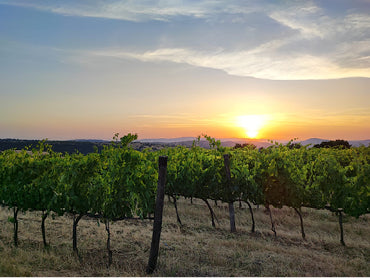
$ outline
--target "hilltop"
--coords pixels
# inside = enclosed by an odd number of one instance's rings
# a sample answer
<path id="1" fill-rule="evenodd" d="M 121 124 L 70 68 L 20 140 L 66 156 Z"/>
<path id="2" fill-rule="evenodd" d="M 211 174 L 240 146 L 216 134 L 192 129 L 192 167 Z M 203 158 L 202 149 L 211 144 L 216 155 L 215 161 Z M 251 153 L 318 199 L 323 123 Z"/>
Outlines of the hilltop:
<path id="1" fill-rule="evenodd" d="M 221 145 L 227 147 L 232 147 L 236 144 L 243 144 L 245 143 L 254 145 L 258 148 L 266 148 L 272 145 L 271 140 L 266 139 L 258 139 L 236 138 L 223 138 L 219 139 L 215 138 L 221 141 Z M 193 141 L 197 139 L 196 137 L 182 137 L 178 138 L 173 138 L 143 139 L 135 141 L 141 143 L 161 144 L 165 144 L 171 146 L 181 145 L 189 147 L 193 145 Z M 304 146 L 309 145 L 313 146 L 314 145 L 319 144 L 325 141 L 331 141 L 328 139 L 315 138 L 311 138 L 303 141 L 299 140 L 295 141 L 295 143 L 300 143 Z M 362 145 L 366 146 L 370 145 L 370 139 L 366 140 L 349 140 L 348 142 L 354 147 L 358 147 Z M 207 148 L 209 144 L 205 138 L 201 138 L 199 146 Z M 272 141 L 280 143 L 285 144 L 289 142 L 289 140 L 272 140 Z"/>
<path id="2" fill-rule="evenodd" d="M 87 139 L 79 139 L 75 140 L 51 140 L 46 142 L 52 146 L 52 150 L 56 152 L 61 152 L 74 153 L 78 151 L 83 154 L 91 153 L 96 150 L 101 151 L 105 145 L 108 145 L 112 142 L 107 140 Z M 190 147 L 193 145 L 193 141 L 198 139 L 195 137 L 182 137 L 178 138 L 168 138 L 146 139 L 137 140 L 131 143 L 131 145 L 134 149 L 141 150 L 148 148 L 155 150 L 161 149 L 167 147 L 183 146 Z M 236 144 L 244 144 L 246 143 L 255 145 L 258 148 L 266 148 L 273 145 L 270 140 L 264 139 L 229 138 L 222 138 L 220 139 L 222 146 L 228 147 L 232 147 Z M 10 139 L 0 139 L 0 152 L 9 149 L 22 149 L 26 147 L 35 148 L 40 140 Z M 305 146 L 310 144 L 311 146 L 330 140 L 317 138 L 311 138 L 303 141 L 295 141 L 296 143 L 300 143 Z M 347 141 L 354 147 L 358 147 L 362 145 L 366 146 L 370 146 L 370 139 L 368 140 L 353 140 Z M 198 145 L 205 148 L 209 148 L 209 142 L 204 138 L 201 139 Z M 276 140 L 276 142 L 284 144 L 288 143 L 288 140 Z"/>

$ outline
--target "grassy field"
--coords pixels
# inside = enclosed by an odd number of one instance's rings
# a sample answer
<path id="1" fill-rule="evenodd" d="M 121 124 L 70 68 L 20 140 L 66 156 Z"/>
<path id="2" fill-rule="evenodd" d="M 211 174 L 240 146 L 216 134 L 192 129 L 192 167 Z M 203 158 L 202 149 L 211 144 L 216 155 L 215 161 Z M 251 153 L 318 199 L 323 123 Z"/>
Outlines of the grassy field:
<path id="1" fill-rule="evenodd" d="M 189 200 L 180 199 L 178 205 L 180 216 L 183 223 L 182 228 L 177 223 L 173 204 L 166 201 L 165 205 L 158 267 L 152 276 L 370 276 L 370 237 L 369 214 L 358 219 L 344 217 L 344 229 L 346 246 L 342 246 L 339 241 L 339 228 L 337 217 L 328 211 L 320 211 L 303 208 L 306 237 L 306 241 L 301 238 L 298 216 L 292 208 L 271 209 L 277 230 L 277 238 L 272 231 L 269 216 L 264 212 L 264 208 L 255 209 L 256 233 L 250 233 L 251 221 L 248 209 L 236 207 L 236 217 L 237 233 L 229 233 L 228 207 L 224 204 L 214 208 L 219 221 L 213 229 L 208 209 L 202 201 L 196 199 L 192 205 Z M 68 216 L 48 218 L 46 222 L 47 238 L 51 248 L 44 250 L 42 242 L 40 213 L 30 212 L 19 215 L 19 248 L 13 247 L 13 224 L 7 221 L 12 212 L 5 208 L 0 208 L 0 276 L 146 276 L 145 269 L 148 261 L 152 230 L 152 221 L 148 220 L 141 221 L 135 220 L 120 221 L 111 224 L 111 247 L 113 251 L 113 263 L 109 268 L 106 247 L 106 233 L 104 224 L 98 225 L 97 220 L 81 219 L 78 228 L 78 243 L 80 259 L 72 252 L 72 219 Z"/>

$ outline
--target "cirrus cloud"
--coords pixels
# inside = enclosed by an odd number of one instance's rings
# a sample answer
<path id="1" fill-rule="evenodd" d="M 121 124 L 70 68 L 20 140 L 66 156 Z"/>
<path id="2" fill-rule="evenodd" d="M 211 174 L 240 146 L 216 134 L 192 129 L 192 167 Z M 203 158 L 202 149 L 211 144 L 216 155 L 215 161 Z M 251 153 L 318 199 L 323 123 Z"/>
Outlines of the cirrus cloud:
<path id="1" fill-rule="evenodd" d="M 84 49 L 85 54 L 102 57 L 115 57 L 135 59 L 148 62 L 166 62 L 183 63 L 199 67 L 204 67 L 222 70 L 232 75 L 245 76 L 267 79 L 289 80 L 306 79 L 325 79 L 355 77 L 370 77 L 370 5 L 361 0 L 347 1 L 285 1 L 278 2 L 266 0 L 258 1 L 229 1 L 211 0 L 199 1 L 181 0 L 171 1 L 167 0 L 157 1 L 138 0 L 117 1 L 113 0 L 73 1 L 52 1 L 0 0 L 0 4 L 34 9 L 64 16 L 104 18 L 150 25 L 152 21 L 164 22 L 163 28 L 154 31 L 152 45 L 135 45 L 135 38 L 113 49 L 110 45 L 99 49 L 93 47 Z M 191 22 L 191 28 L 185 27 Z"/>
<path id="2" fill-rule="evenodd" d="M 327 79 L 337 78 L 356 77 L 361 76 L 370 77 L 369 71 L 365 68 L 360 68 L 356 70 L 340 67 L 325 57 L 320 57 L 308 55 L 282 56 L 278 58 L 270 53 L 270 49 L 274 43 L 269 43 L 269 46 L 261 46 L 260 48 L 249 51 L 229 52 L 220 51 L 211 53 L 207 52 L 205 53 L 188 49 L 174 48 L 172 49 L 166 48 L 143 52 L 126 52 L 117 50 L 92 51 L 88 54 L 97 57 L 111 57 L 125 59 L 136 59 L 145 62 L 169 62 L 189 64 L 193 66 L 217 69 L 222 70 L 231 75 L 244 76 L 249 76 L 257 78 L 279 80 Z M 275 42 L 276 46 L 281 43 Z"/>

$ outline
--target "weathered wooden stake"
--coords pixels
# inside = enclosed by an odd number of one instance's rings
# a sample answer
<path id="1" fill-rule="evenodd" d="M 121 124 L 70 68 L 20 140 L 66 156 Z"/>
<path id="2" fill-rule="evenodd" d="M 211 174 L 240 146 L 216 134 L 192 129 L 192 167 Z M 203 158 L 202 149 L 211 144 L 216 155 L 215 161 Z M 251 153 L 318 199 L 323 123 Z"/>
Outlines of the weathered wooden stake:
<path id="1" fill-rule="evenodd" d="M 234 203 L 232 202 L 229 203 L 229 207 L 230 223 L 230 228 L 231 232 L 236 232 L 235 217 Z"/>
<path id="2" fill-rule="evenodd" d="M 159 250 L 160 237 L 162 225 L 162 220 L 164 200 L 164 189 L 166 180 L 167 164 L 167 156 L 159 156 L 159 164 L 158 183 L 156 201 L 156 206 L 154 216 L 152 240 L 149 259 L 148 264 L 146 271 L 147 275 L 153 273 L 156 267 Z"/>
<path id="3" fill-rule="evenodd" d="M 235 215 L 234 204 L 231 200 L 229 203 L 229 210 L 230 222 L 230 226 L 231 232 L 236 232 L 235 219 Z M 232 187 L 231 186 L 231 182 L 230 163 L 230 158 L 229 154 L 225 154 L 224 156 L 224 160 L 226 175 L 226 177 L 228 181 L 228 186 Z"/>

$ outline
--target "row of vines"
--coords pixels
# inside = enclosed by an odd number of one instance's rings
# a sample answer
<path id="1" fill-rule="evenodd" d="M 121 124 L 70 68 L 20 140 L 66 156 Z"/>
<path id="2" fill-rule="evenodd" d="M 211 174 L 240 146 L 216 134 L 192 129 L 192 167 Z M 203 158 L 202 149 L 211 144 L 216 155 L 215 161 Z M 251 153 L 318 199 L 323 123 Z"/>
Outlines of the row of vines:
<path id="1" fill-rule="evenodd" d="M 148 152 L 139 152 L 127 147 L 128 143 L 136 138 L 136 136 L 128 135 L 121 138 L 121 142 L 113 144 L 105 148 L 99 153 L 92 153 L 87 155 L 54 153 L 50 146 L 41 141 L 37 149 L 30 151 L 26 149 L 20 151 L 8 150 L 0 153 L 0 199 L 1 205 L 13 210 L 13 216 L 8 219 L 14 226 L 14 245 L 18 246 L 18 213 L 28 211 L 42 211 L 41 227 L 44 246 L 48 246 L 45 234 L 45 220 L 50 214 L 53 216 L 67 214 L 73 216 L 73 250 L 78 254 L 77 243 L 77 225 L 83 216 L 94 217 L 105 223 L 108 236 L 107 244 L 111 263 L 111 253 L 109 249 L 110 232 L 109 227 L 109 222 L 130 218 L 142 219 L 151 217 L 154 212 L 158 175 L 158 167 L 154 156 Z"/>
<path id="2" fill-rule="evenodd" d="M 169 156 L 168 169 L 168 178 L 166 193 L 173 198 L 176 207 L 176 197 L 197 198 L 204 200 L 210 210 L 213 227 L 215 215 L 208 200 L 228 202 L 231 207 L 235 201 L 244 201 L 249 207 L 252 219 L 252 233 L 256 229 L 251 204 L 265 206 L 271 216 L 270 205 L 279 208 L 286 206 L 293 208 L 300 217 L 302 238 L 305 238 L 301 207 L 308 207 L 318 209 L 327 209 L 337 214 L 341 232 L 341 242 L 344 246 L 342 219 L 342 213 L 355 217 L 370 213 L 370 147 L 364 147 L 345 149 L 311 148 L 306 147 L 294 148 L 292 142 L 286 145 L 278 144 L 268 148 L 259 150 L 252 147 L 234 149 L 222 147 L 220 142 L 205 135 L 212 149 L 208 150 L 195 145 L 190 149 L 182 147 L 164 149 L 161 154 Z M 276 235 L 274 224 L 271 218 L 272 229 Z M 235 230 L 235 224 L 231 224 L 231 231 Z M 181 223 L 179 215 L 177 220 Z"/>
<path id="3" fill-rule="evenodd" d="M 270 206 L 278 207 L 287 206 L 294 208 L 300 217 L 302 236 L 305 237 L 301 212 L 301 207 L 309 207 L 319 209 L 328 209 L 338 214 L 341 230 L 341 243 L 344 244 L 342 225 L 342 213 L 356 217 L 369 213 L 370 201 L 370 147 L 343 149 L 291 148 L 291 144 L 274 146 L 259 150 L 248 147 L 236 149 L 222 147 L 220 142 L 206 136 L 211 149 L 205 149 L 198 146 L 196 140 L 191 148 L 180 147 L 168 148 L 157 151 L 146 150 L 141 152 L 132 149 L 128 144 L 138 136 L 129 134 L 99 152 L 86 155 L 54 153 L 47 144 L 41 142 L 38 148 L 31 151 L 25 149 L 20 151 L 10 150 L 0 153 L 0 204 L 13 210 L 13 216 L 9 220 L 14 224 L 14 244 L 18 244 L 18 223 L 17 216 L 19 211 L 42 211 L 41 227 L 44 245 L 47 245 L 44 222 L 47 216 L 68 214 L 73 216 L 73 248 L 77 253 L 77 224 L 83 216 L 96 217 L 105 223 L 108 236 L 107 244 L 109 253 L 109 222 L 130 218 L 153 218 L 158 177 L 157 161 L 160 156 L 167 156 L 168 160 L 165 193 L 173 199 L 175 206 L 177 197 L 196 198 L 204 200 L 210 210 L 213 224 L 215 216 L 208 200 L 220 201 L 229 203 L 231 213 L 234 201 L 244 201 L 250 208 L 254 230 L 253 211 L 250 204 L 263 205 L 269 210 Z"/>

